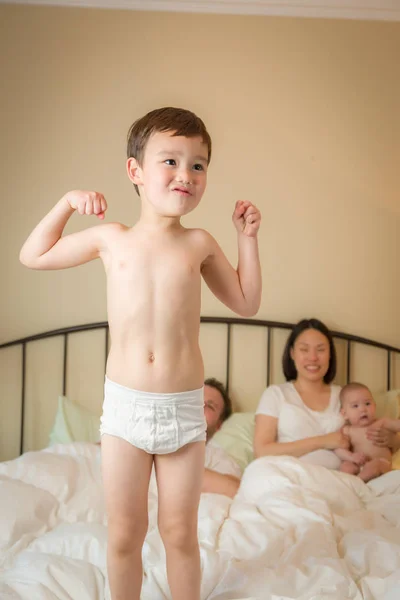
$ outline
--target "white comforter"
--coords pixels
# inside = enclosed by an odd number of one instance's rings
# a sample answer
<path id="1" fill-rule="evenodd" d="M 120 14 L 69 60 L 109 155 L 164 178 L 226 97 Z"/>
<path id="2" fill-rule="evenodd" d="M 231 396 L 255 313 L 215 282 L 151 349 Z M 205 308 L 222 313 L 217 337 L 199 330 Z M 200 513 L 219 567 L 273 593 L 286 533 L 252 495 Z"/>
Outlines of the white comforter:
<path id="1" fill-rule="evenodd" d="M 234 500 L 210 494 L 202 496 L 199 513 L 199 534 L 203 572 L 202 599 L 223 600 L 330 600 L 361 599 L 398 600 L 400 596 L 400 471 L 392 472 L 366 485 L 354 477 L 303 463 L 288 456 L 258 459 L 246 469 L 239 492 Z M 16 460 L 0 464 L 0 600 L 102 600 L 104 596 L 106 553 L 106 526 L 101 481 L 99 448 L 89 444 L 70 444 L 24 455 Z M 150 491 L 150 526 L 143 552 L 145 574 L 142 600 L 163 600 L 170 598 L 167 585 L 164 552 L 156 526 L 156 487 L 152 485 Z"/>

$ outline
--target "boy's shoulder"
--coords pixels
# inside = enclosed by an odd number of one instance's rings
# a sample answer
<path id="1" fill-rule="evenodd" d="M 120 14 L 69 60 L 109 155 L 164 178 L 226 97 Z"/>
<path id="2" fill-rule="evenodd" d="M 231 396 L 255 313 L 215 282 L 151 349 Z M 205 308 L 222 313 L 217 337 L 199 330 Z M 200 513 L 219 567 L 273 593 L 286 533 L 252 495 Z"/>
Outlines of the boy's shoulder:
<path id="1" fill-rule="evenodd" d="M 131 228 L 121 223 L 117 222 L 111 222 L 109 223 L 103 223 L 97 226 L 99 230 L 104 236 L 111 237 L 115 237 L 128 232 Z"/>
<path id="2" fill-rule="evenodd" d="M 204 229 L 200 228 L 185 228 L 186 233 L 191 236 L 202 238 L 205 237 L 212 237 L 211 234 Z"/>
<path id="3" fill-rule="evenodd" d="M 185 228 L 185 234 L 192 243 L 198 244 L 202 244 L 209 245 L 215 242 L 214 238 L 209 232 L 204 229 L 198 228 Z"/>
<path id="4" fill-rule="evenodd" d="M 110 231 L 117 231 L 115 232 L 131 230 L 131 228 L 119 222 L 108 222 L 110 223 L 106 223 L 99 225 L 102 227 Z"/>

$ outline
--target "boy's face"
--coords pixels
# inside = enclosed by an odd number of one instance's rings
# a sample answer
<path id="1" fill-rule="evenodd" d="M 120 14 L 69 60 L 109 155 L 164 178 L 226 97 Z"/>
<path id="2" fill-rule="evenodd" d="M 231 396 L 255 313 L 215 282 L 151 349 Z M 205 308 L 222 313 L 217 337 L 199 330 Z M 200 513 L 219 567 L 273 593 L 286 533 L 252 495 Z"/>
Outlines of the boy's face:
<path id="1" fill-rule="evenodd" d="M 207 178 L 208 154 L 207 146 L 200 137 L 193 137 L 173 136 L 171 132 L 157 132 L 150 137 L 146 146 L 142 166 L 137 166 L 135 173 L 136 180 L 132 179 L 139 187 L 142 200 L 147 201 L 156 213 L 162 216 L 173 217 L 180 217 L 192 211 L 199 203 L 205 190 Z"/>
<path id="2" fill-rule="evenodd" d="M 376 405 L 369 390 L 361 388 L 360 389 L 348 391 L 344 399 L 341 411 L 344 417 L 352 426 L 365 427 L 371 424 L 375 419 Z"/>

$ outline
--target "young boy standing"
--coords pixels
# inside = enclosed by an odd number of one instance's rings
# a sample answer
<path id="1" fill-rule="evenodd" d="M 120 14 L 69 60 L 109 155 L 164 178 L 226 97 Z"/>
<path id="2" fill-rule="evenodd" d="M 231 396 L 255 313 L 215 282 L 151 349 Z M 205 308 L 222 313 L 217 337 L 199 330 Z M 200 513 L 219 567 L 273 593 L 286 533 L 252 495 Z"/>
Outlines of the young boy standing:
<path id="1" fill-rule="evenodd" d="M 200 600 L 201 573 L 197 529 L 197 514 L 202 481 L 206 435 L 203 393 L 203 365 L 199 344 L 201 275 L 215 296 L 241 316 L 255 316 L 261 300 L 261 278 L 257 239 L 261 216 L 258 210 L 251 202 L 237 201 L 232 218 L 238 235 L 238 268 L 233 268 L 212 236 L 204 230 L 183 228 L 179 219 L 196 208 L 205 190 L 211 153 L 211 139 L 201 119 L 185 109 L 163 108 L 151 112 L 135 122 L 129 130 L 127 172 L 141 198 L 141 217 L 132 228 L 116 223 L 104 224 L 62 237 L 66 223 L 74 212 L 103 218 L 108 205 L 102 194 L 78 190 L 67 193 L 35 228 L 22 248 L 20 258 L 27 267 L 38 269 L 61 269 L 83 264 L 98 257 L 102 259 L 107 277 L 108 317 L 112 344 L 108 359 L 101 430 L 103 474 L 108 521 L 108 574 L 112 600 L 139 600 L 142 581 L 141 550 L 147 530 L 147 499 L 150 474 L 154 461 L 159 495 L 158 525 L 166 551 L 168 579 L 173 600 Z"/>

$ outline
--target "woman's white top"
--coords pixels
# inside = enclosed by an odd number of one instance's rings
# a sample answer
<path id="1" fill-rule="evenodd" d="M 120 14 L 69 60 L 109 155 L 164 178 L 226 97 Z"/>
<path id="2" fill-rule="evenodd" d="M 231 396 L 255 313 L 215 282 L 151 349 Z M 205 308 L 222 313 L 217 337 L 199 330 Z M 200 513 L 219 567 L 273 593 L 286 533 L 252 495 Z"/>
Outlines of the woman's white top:
<path id="1" fill-rule="evenodd" d="M 305 438 L 319 436 L 337 431 L 344 425 L 344 420 L 340 412 L 340 402 L 339 398 L 340 386 L 332 385 L 329 406 L 323 411 L 316 411 L 307 407 L 291 381 L 283 384 L 269 386 L 262 394 L 256 413 L 278 419 L 277 436 L 277 442 L 293 442 Z M 324 466 L 331 469 L 338 469 L 341 461 L 331 450 L 320 449 L 299 457 L 303 461 Z"/>

